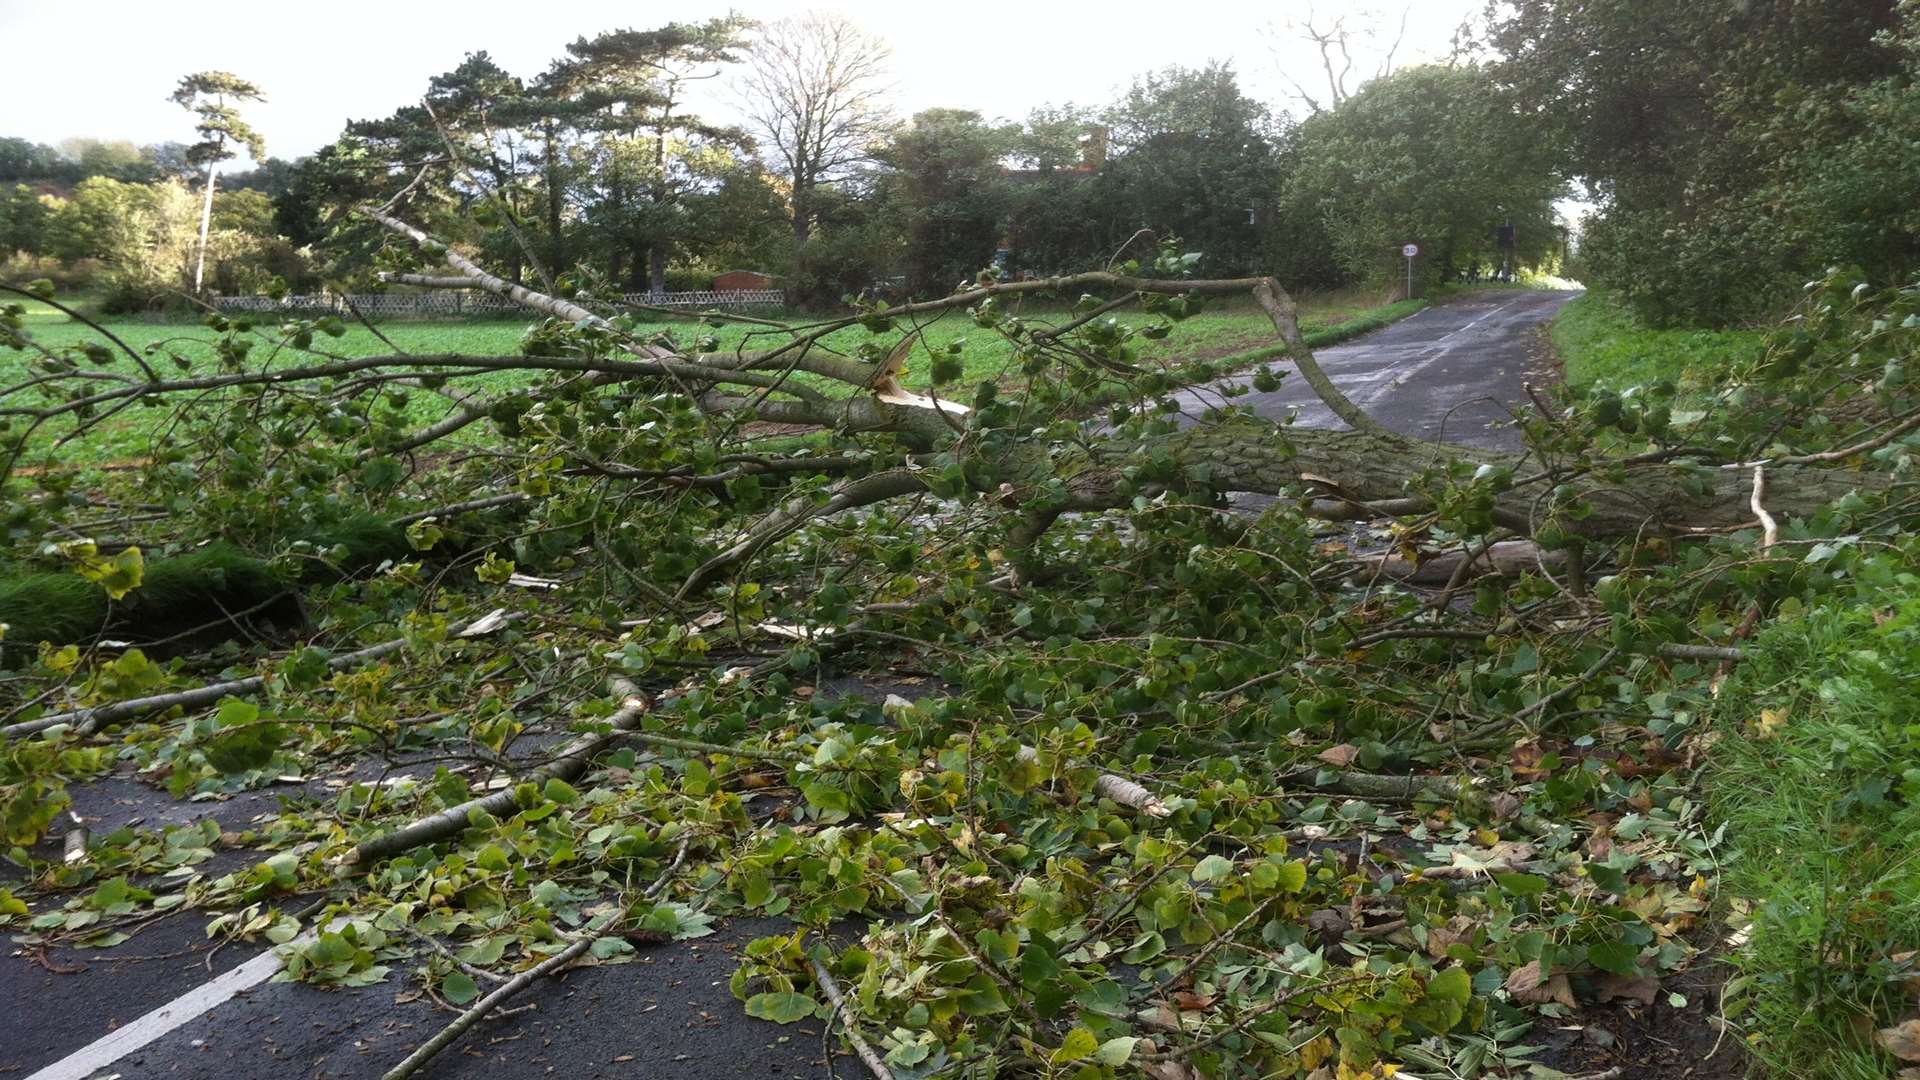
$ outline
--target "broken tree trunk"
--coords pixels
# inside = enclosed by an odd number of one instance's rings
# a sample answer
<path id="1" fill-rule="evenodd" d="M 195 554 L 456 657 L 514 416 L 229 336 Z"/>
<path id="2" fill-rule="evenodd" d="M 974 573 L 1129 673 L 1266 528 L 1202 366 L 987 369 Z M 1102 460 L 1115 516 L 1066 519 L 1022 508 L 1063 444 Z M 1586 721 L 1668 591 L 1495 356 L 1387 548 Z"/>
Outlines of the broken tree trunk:
<path id="1" fill-rule="evenodd" d="M 1332 483 L 1344 497 L 1358 503 L 1403 498 L 1407 484 L 1429 468 L 1460 459 L 1524 471 L 1522 455 L 1452 446 L 1375 432 L 1304 429 L 1243 417 L 1215 423 L 1202 423 L 1144 443 L 1096 443 L 1092 453 L 1054 466 L 1067 482 L 1070 511 L 1126 507 L 1138 492 L 1121 473 L 1133 450 L 1167 454 L 1183 468 L 1185 490 L 1279 494 Z M 1556 483 L 1570 483 L 1589 511 L 1583 518 L 1563 514 L 1554 522 L 1568 535 L 1599 539 L 1654 535 L 1683 535 L 1755 524 L 1748 502 L 1746 468 L 1705 468 L 1641 463 L 1616 480 L 1600 474 L 1517 484 L 1498 498 L 1494 518 L 1517 533 L 1532 534 L 1544 520 L 1547 495 Z M 1803 467 L 1773 469 L 1770 505 L 1776 517 L 1803 517 L 1852 492 L 1871 493 L 1883 490 L 1885 481 L 1871 474 Z"/>
<path id="2" fill-rule="evenodd" d="M 416 821 L 400 829 L 367 839 L 341 857 L 337 865 L 344 870 L 453 836 L 468 827 L 471 816 L 478 811 L 497 817 L 512 813 L 516 806 L 515 788 L 509 787 L 489 796 L 472 799 Z M 568 783 L 585 773 L 592 758 L 604 747 L 636 728 L 651 709 L 651 702 L 636 692 L 627 694 L 621 709 L 609 718 L 610 730 L 586 734 L 565 746 L 551 763 L 535 772 L 528 778 L 536 782 L 554 778 Z"/>

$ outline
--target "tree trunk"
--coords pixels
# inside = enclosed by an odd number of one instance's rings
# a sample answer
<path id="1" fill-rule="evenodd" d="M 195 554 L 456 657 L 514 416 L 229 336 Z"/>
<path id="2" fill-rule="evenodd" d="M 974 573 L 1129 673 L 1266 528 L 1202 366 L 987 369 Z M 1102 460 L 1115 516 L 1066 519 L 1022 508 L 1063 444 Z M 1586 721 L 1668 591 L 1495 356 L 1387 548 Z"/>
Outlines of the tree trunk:
<path id="1" fill-rule="evenodd" d="M 1202 423 L 1154 440 L 1146 449 L 1165 453 L 1181 464 L 1187 490 L 1273 494 L 1331 488 L 1339 495 L 1355 502 L 1397 499 L 1423 470 L 1456 459 L 1506 467 L 1523 479 L 1538 466 L 1519 455 L 1439 444 L 1375 432 L 1305 429 L 1245 418 L 1216 424 Z M 1685 468 L 1668 464 L 1642 464 L 1618 480 L 1593 475 L 1568 482 L 1588 511 L 1582 518 L 1562 513 L 1553 523 L 1565 534 L 1600 540 L 1683 534 L 1751 525 L 1750 468 Z M 1120 473 L 1129 462 L 1118 454 L 1134 445 L 1095 446 L 1091 455 L 1046 456 L 1046 476 L 1007 477 L 1018 485 L 1063 478 L 1069 491 L 1067 510 L 1093 510 L 1128 506 L 1137 490 Z M 1804 466 L 1769 467 L 1767 508 L 1777 516 L 1802 518 L 1850 492 L 1871 493 L 1885 488 L 1885 479 L 1869 474 Z M 1501 525 L 1529 535 L 1546 522 L 1549 480 L 1518 484 L 1498 497 L 1493 515 Z"/>
<path id="2" fill-rule="evenodd" d="M 199 240 L 193 279 L 192 293 L 198 296 L 201 292 L 210 227 L 211 213 L 215 189 L 217 161 L 209 161 L 199 231 Z"/>
<path id="3" fill-rule="evenodd" d="M 649 292 L 657 297 L 666 292 L 667 248 L 664 243 L 656 242 L 651 246 L 649 254 Z"/>
<path id="4" fill-rule="evenodd" d="M 550 243 L 549 259 L 552 271 L 555 275 L 564 274 L 568 268 L 562 232 L 563 193 L 559 181 L 556 139 L 553 121 L 547 121 L 543 126 L 546 153 L 545 166 L 547 193 L 547 221 Z"/>

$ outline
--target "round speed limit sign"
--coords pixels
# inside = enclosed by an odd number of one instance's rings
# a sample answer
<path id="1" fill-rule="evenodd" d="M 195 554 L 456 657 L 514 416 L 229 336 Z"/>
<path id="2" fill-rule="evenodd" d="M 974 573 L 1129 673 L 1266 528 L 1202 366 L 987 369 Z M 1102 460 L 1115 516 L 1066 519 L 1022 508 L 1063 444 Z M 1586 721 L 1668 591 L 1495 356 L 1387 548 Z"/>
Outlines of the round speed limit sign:
<path id="1" fill-rule="evenodd" d="M 1403 246 L 1402 253 L 1405 258 L 1414 258 L 1420 253 L 1417 244 L 1409 243 Z"/>

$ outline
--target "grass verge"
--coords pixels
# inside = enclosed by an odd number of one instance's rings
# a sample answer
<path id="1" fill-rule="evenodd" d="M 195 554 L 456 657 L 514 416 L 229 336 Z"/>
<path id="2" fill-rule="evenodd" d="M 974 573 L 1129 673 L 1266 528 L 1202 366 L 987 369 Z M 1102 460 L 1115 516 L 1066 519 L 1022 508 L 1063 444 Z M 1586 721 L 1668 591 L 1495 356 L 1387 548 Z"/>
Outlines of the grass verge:
<path id="1" fill-rule="evenodd" d="M 1577 389 L 1603 388 L 1617 391 L 1671 380 L 1685 393 L 1707 391 L 1718 374 L 1734 363 L 1757 355 L 1763 346 L 1764 330 L 1734 330 L 1653 329 L 1646 326 L 1608 296 L 1590 292 L 1566 304 L 1551 326 L 1552 344 L 1565 365 L 1566 381 Z"/>
<path id="2" fill-rule="evenodd" d="M 1430 301 L 1423 297 L 1410 300 L 1401 300 L 1365 310 L 1336 322 L 1318 324 L 1308 319 L 1302 319 L 1302 333 L 1309 347 L 1316 349 L 1332 346 L 1384 327 L 1412 315 L 1429 306 Z M 1221 358 L 1218 363 L 1229 368 L 1248 365 L 1285 356 L 1286 350 L 1283 345 L 1268 344 Z"/>
<path id="3" fill-rule="evenodd" d="M 1733 957 L 1740 973 L 1727 987 L 1726 1013 L 1748 1032 L 1748 1048 L 1778 1077 L 1879 1080 L 1901 1067 L 1877 1046 L 1871 1032 L 1915 1015 L 1913 951 L 1920 943 L 1920 720 L 1912 696 L 1920 681 L 1920 584 L 1910 550 L 1903 559 L 1879 555 L 1887 572 L 1880 585 L 1859 585 L 1804 610 L 1789 605 L 1756 640 L 1720 697 L 1719 741 L 1707 771 L 1711 802 L 1737 847 L 1724 883 L 1749 938 Z"/>

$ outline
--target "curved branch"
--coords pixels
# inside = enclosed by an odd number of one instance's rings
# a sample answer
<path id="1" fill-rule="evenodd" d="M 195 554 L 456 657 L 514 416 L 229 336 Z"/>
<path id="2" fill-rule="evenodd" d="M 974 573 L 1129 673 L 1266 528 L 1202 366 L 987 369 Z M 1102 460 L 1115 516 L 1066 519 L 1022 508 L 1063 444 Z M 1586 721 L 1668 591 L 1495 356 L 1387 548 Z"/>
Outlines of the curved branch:
<path id="1" fill-rule="evenodd" d="M 809 497 L 797 498 L 754 525 L 745 537 L 692 572 L 676 592 L 675 601 L 685 601 L 721 575 L 779 539 L 794 532 L 812 520 L 897 497 L 927 491 L 926 484 L 915 471 L 903 468 L 880 472 L 843 482 L 835 487 L 823 503 Z"/>

